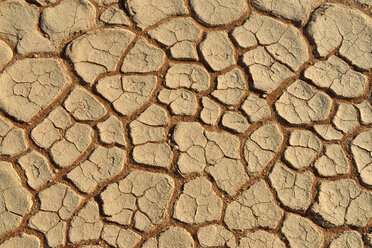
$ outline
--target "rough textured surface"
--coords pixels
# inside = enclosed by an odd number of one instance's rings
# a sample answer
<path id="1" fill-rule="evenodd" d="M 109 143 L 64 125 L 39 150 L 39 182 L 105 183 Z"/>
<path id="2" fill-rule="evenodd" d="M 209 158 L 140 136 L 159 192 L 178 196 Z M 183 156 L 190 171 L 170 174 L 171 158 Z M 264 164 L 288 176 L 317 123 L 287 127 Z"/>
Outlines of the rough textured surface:
<path id="1" fill-rule="evenodd" d="M 311 80 L 314 84 L 322 88 L 329 89 L 330 91 L 338 96 L 348 98 L 353 98 L 361 96 L 366 89 L 368 80 L 366 76 L 361 73 L 355 71 L 350 68 L 347 63 L 333 55 L 325 61 L 320 61 L 309 67 L 305 70 L 304 77 Z"/>
<path id="2" fill-rule="evenodd" d="M 90 93 L 81 88 L 74 88 L 64 102 L 64 106 L 69 113 L 76 119 L 82 121 L 91 121 L 96 120 L 102 117 L 106 114 L 106 110 L 103 105 L 98 102 Z"/>
<path id="3" fill-rule="evenodd" d="M 351 144 L 351 151 L 354 160 L 356 164 L 357 169 L 359 173 L 359 176 L 362 182 L 370 186 L 372 185 L 372 181 L 371 177 L 372 173 L 372 140 L 371 142 L 372 134 L 372 129 L 368 129 L 362 132 L 355 137 Z"/>
<path id="4" fill-rule="evenodd" d="M 277 110 L 279 115 L 288 122 L 292 124 L 308 124 L 315 121 L 322 121 L 329 117 L 332 100 L 329 96 L 322 92 L 315 89 L 303 81 L 299 80 L 291 84 L 284 92 L 275 104 Z"/>
<path id="5" fill-rule="evenodd" d="M 84 31 L 91 28 L 94 24 L 96 16 L 95 9 L 93 5 L 89 1 L 85 0 L 65 0 L 54 6 L 43 10 L 40 16 L 40 26 L 43 31 L 47 34 L 52 42 L 57 44 L 69 35 L 78 32 Z"/>
<path id="6" fill-rule="evenodd" d="M 228 72 L 218 76 L 217 79 L 217 85 L 215 90 L 210 94 L 224 104 L 231 105 L 235 105 L 239 103 L 240 99 L 244 93 L 246 89 L 246 85 L 244 73 L 240 69 L 234 68 Z"/>
<path id="7" fill-rule="evenodd" d="M 67 178 L 72 181 L 77 188 L 82 192 L 91 193 L 99 184 L 112 178 L 118 175 L 123 168 L 123 165 L 126 159 L 126 156 L 122 150 L 118 148 L 114 147 L 109 149 L 102 147 L 98 147 L 93 150 L 93 152 L 89 155 L 88 159 L 83 162 L 67 174 Z"/>
<path id="8" fill-rule="evenodd" d="M 39 32 L 38 13 L 38 9 L 36 6 L 28 4 L 24 1 L 20 0 L 12 0 L 8 1 L 2 1 L 0 4 L 0 9 L 2 14 L 0 17 L 0 36 L 10 40 L 11 43 L 15 48 L 18 54 L 23 55 L 34 53 L 53 52 L 56 48 L 50 40 L 45 37 Z M 43 1 L 50 1 L 46 0 L 40 0 Z"/>
<path id="9" fill-rule="evenodd" d="M 183 187 L 183 192 L 175 203 L 174 208 L 174 213 L 173 217 L 183 222 L 190 224 L 198 224 L 211 221 L 217 220 L 220 218 L 222 209 L 222 201 L 216 195 L 213 191 L 212 185 L 209 181 L 204 178 L 196 178 L 186 183 Z"/>
<path id="10" fill-rule="evenodd" d="M 230 247 L 228 248 L 236 247 L 236 242 L 235 238 L 232 233 L 227 230 L 223 227 L 218 225 L 213 224 L 211 225 L 205 226 L 198 229 L 197 234 L 198 241 L 202 248 L 203 247 Z"/>
<path id="11" fill-rule="evenodd" d="M 324 241 L 323 239 L 323 235 L 320 231 L 318 227 L 315 226 L 312 222 L 307 219 L 297 215 L 293 214 L 289 214 L 284 218 L 283 224 L 281 228 L 281 232 L 292 247 L 305 247 L 314 248 L 321 247 Z"/>
<path id="12" fill-rule="evenodd" d="M 229 0 L 225 1 L 219 0 L 214 1 L 212 0 L 191 0 L 192 9 L 196 14 L 198 18 L 203 24 L 213 26 L 225 25 L 230 23 L 238 19 L 247 9 L 247 5 L 246 1 L 242 0 Z"/>
<path id="13" fill-rule="evenodd" d="M 0 52 L 1 56 L 0 61 L 0 70 L 9 62 L 10 62 L 13 56 L 13 52 L 11 48 L 10 48 L 8 44 L 1 40 L 0 41 Z"/>
<path id="14" fill-rule="evenodd" d="M 17 173 L 13 168 L 11 163 L 5 162 L 0 162 L 0 194 L 1 198 L 0 205 L 0 235 L 2 235 L 13 230 L 18 227 L 22 220 L 23 216 L 29 212 L 32 206 L 31 193 L 22 186 L 21 181 Z"/>
<path id="15" fill-rule="evenodd" d="M 43 185 L 49 180 L 50 180 L 53 175 L 51 171 L 51 166 L 45 156 L 34 150 L 19 158 L 17 162 L 23 170 L 25 172 L 27 183 L 31 188 L 36 189 Z"/>
<path id="16" fill-rule="evenodd" d="M 66 56 L 69 58 L 74 65 L 74 69 L 79 76 L 86 82 L 89 84 L 93 84 L 96 78 L 103 73 L 114 71 L 116 68 L 120 58 L 127 47 L 134 38 L 134 35 L 131 31 L 119 28 L 106 28 L 104 29 L 91 31 L 79 37 L 68 44 L 65 51 Z"/>
<path id="17" fill-rule="evenodd" d="M 108 248 L 192 248 L 196 247 L 261 248 L 363 248 L 372 247 L 372 77 L 372 0 L 0 0 L 0 248 Z"/>
<path id="18" fill-rule="evenodd" d="M 129 248 L 136 247 L 136 246 L 139 242 L 141 238 L 142 237 L 138 234 L 130 230 L 126 229 L 122 229 L 116 226 L 112 225 L 106 225 L 103 230 L 101 235 L 102 239 L 106 241 L 109 245 L 120 248 Z"/>
<path id="19" fill-rule="evenodd" d="M 270 233 L 266 231 L 256 231 L 254 232 L 245 234 L 239 241 L 239 248 L 247 247 L 248 248 L 262 247 L 265 248 L 284 248 L 285 246 L 283 242 L 274 234 Z"/>
<path id="20" fill-rule="evenodd" d="M 11 238 L 3 243 L 1 244 L 0 245 L 1 248 L 11 248 L 15 247 L 24 248 L 36 248 L 40 247 L 40 240 L 35 236 L 26 234 L 22 234 L 22 235 L 15 237 Z"/>
<path id="21" fill-rule="evenodd" d="M 125 6 L 132 18 L 139 28 L 144 29 L 156 23 L 162 19 L 168 17 L 168 16 L 186 14 L 187 10 L 185 2 L 181 0 L 170 0 L 160 1 L 144 0 L 146 1 L 140 0 L 130 0 L 126 2 Z"/>
<path id="22" fill-rule="evenodd" d="M 157 47 L 148 43 L 145 39 L 141 38 L 141 39 L 137 40 L 134 45 L 129 51 L 124 58 L 124 60 L 121 69 L 122 72 L 135 72 L 140 73 L 153 72 L 159 70 L 162 65 L 164 61 L 165 55 L 163 51 Z"/>
<path id="23" fill-rule="evenodd" d="M 260 173 L 270 161 L 274 158 L 275 154 L 278 150 L 283 140 L 283 136 L 279 130 L 277 125 L 271 123 L 263 126 L 252 132 L 252 133 L 246 141 L 243 150 L 244 158 L 247 163 L 247 170 L 250 175 L 256 175 Z"/>
<path id="24" fill-rule="evenodd" d="M 220 31 L 212 32 L 207 33 L 205 39 L 201 42 L 199 47 L 202 54 L 204 58 L 210 67 L 215 71 L 220 71 L 234 64 L 235 63 L 234 50 L 232 45 L 228 38 L 227 33 Z"/>
<path id="25" fill-rule="evenodd" d="M 142 106 L 144 102 L 148 100 L 152 93 L 156 85 L 157 81 L 156 77 L 151 75 L 147 76 L 137 75 L 131 76 L 114 76 L 106 77 L 98 81 L 96 85 L 96 88 L 99 94 L 101 94 L 105 99 L 111 103 L 114 109 L 123 115 L 130 115 L 140 107 Z"/>
<path id="26" fill-rule="evenodd" d="M 311 188 L 314 181 L 314 177 L 311 172 L 297 173 L 293 172 L 282 164 L 278 163 L 273 168 L 269 176 L 270 183 L 275 190 L 277 194 L 278 199 L 283 205 L 291 209 L 304 212 L 309 206 L 311 202 Z"/>
<path id="27" fill-rule="evenodd" d="M 251 2 L 254 7 L 264 12 L 267 12 L 274 16 L 278 16 L 295 23 L 298 23 L 302 25 L 306 22 L 310 15 L 312 9 L 322 2 L 319 0 L 252 0 Z"/>
<path id="28" fill-rule="evenodd" d="M 313 13 L 307 29 L 307 33 L 314 43 L 316 47 L 315 49 L 319 56 L 323 57 L 329 54 L 332 50 L 337 49 L 339 53 L 354 65 L 367 70 L 372 68 L 372 49 L 371 43 L 372 21 L 370 17 L 363 13 L 357 10 L 334 4 L 324 4 Z"/>
<path id="29" fill-rule="evenodd" d="M 65 66 L 60 59 L 42 58 L 28 58 L 16 61 L 5 69 L 0 75 L 0 80 L 2 88 L 0 92 L 0 108 L 2 109 L 8 114 L 21 121 L 28 121 L 41 110 L 50 104 L 70 82 Z"/>
<path id="30" fill-rule="evenodd" d="M 4 156 L 13 156 L 18 154 L 24 151 L 28 148 L 28 146 L 25 140 L 25 134 L 24 130 L 16 127 L 4 117 L 0 117 L 0 154 Z"/>
<path id="31" fill-rule="evenodd" d="M 363 245 L 362 239 L 359 233 L 354 231 L 345 231 L 336 237 L 331 243 L 329 247 L 331 248 L 342 247 L 352 247 L 361 248 L 364 246 Z"/>
<path id="32" fill-rule="evenodd" d="M 247 230 L 256 227 L 271 228 L 275 228 L 282 216 L 284 212 L 274 203 L 274 199 L 266 184 L 262 181 L 258 181 L 252 185 L 246 190 L 234 201 L 227 205 L 225 214 L 224 221 L 229 228 L 233 230 Z"/>
<path id="33" fill-rule="evenodd" d="M 361 227 L 365 226 L 372 216 L 372 196 L 371 192 L 359 188 L 354 180 L 350 179 L 341 179 L 341 180 L 330 182 L 324 182 L 320 183 L 317 197 L 317 201 L 312 207 L 312 211 L 319 217 L 318 221 L 320 225 L 326 226 L 341 226 L 345 224 Z"/>
<path id="34" fill-rule="evenodd" d="M 133 171 L 125 178 L 117 183 L 110 184 L 100 195 L 103 203 L 103 211 L 106 216 L 105 219 L 124 225 L 128 225 L 133 221 L 134 227 L 141 231 L 148 231 L 154 228 L 154 226 L 162 222 L 166 216 L 166 209 L 174 189 L 174 182 L 172 178 L 166 175 L 146 172 L 142 171 Z"/>

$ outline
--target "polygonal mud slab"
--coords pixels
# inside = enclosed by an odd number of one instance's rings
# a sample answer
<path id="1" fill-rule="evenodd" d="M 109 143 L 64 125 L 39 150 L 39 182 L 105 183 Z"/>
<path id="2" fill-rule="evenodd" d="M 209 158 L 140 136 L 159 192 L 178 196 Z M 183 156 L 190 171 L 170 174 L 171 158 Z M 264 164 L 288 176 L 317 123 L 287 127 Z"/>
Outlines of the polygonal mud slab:
<path id="1" fill-rule="evenodd" d="M 372 247 L 372 79 L 372 0 L 26 0 L 0 0 L 0 248 L 107 248 L 169 248 L 224 247 L 233 248 Z"/>

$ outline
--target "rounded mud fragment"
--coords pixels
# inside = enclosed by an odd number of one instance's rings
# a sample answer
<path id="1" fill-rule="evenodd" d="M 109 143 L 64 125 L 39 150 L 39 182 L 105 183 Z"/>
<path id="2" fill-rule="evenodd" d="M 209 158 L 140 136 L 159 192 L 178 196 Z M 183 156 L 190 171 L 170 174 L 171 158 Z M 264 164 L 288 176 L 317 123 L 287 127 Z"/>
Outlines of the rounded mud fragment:
<path id="1" fill-rule="evenodd" d="M 247 167 L 247 171 L 250 176 L 258 175 L 268 164 L 274 157 L 276 153 L 279 149 L 283 141 L 283 135 L 277 125 L 272 123 L 269 123 L 254 130 L 245 143 L 243 149 L 244 158 L 248 165 Z"/>
<path id="2" fill-rule="evenodd" d="M 68 44 L 65 50 L 65 55 L 72 61 L 74 71 L 87 83 L 91 85 L 93 84 L 98 76 L 103 73 L 115 71 L 119 61 L 124 51 L 134 39 L 135 34 L 128 30 L 120 28 L 105 28 L 103 29 L 90 31 L 74 40 Z"/>
<path id="3" fill-rule="evenodd" d="M 198 229 L 197 232 L 197 238 L 199 243 L 203 248 L 206 247 L 221 247 L 236 248 L 236 239 L 233 234 L 222 226 L 214 224 L 204 226 Z"/>
<path id="4" fill-rule="evenodd" d="M 164 89 L 159 92 L 157 99 L 162 103 L 168 105 L 173 115 L 186 116 L 192 116 L 196 114 L 198 105 L 197 99 L 195 94 L 192 92 L 188 90 L 182 89 L 172 90 Z"/>
<path id="5" fill-rule="evenodd" d="M 329 141 L 336 140 L 340 140 L 343 136 L 341 132 L 337 130 L 330 124 L 322 124 L 318 125 L 314 125 L 313 127 L 316 133 L 322 138 Z"/>
<path id="6" fill-rule="evenodd" d="M 133 223 L 134 228 L 140 231 L 145 232 L 150 231 L 163 222 L 167 215 L 166 209 L 168 208 L 168 205 L 174 189 L 174 180 L 169 176 L 164 174 L 147 172 L 146 171 L 134 170 L 128 174 L 125 178 L 118 182 L 110 184 L 100 193 L 100 197 L 103 203 L 102 208 L 105 215 L 105 219 L 122 225 L 129 225 Z"/>
<path id="7" fill-rule="evenodd" d="M 216 103 L 214 101 L 207 97 L 203 97 L 201 101 L 201 103 L 203 107 L 200 113 L 200 117 L 202 121 L 206 124 L 213 125 L 213 126 L 217 124 L 219 118 L 221 113 L 221 107 Z"/>
<path id="8" fill-rule="evenodd" d="M 49 37 L 52 42 L 58 45 L 60 41 L 75 33 L 87 30 L 91 28 L 95 23 L 96 15 L 96 11 L 93 5 L 87 0 L 63 0 L 58 4 L 52 7 L 46 8 L 41 12 L 40 19 L 40 27 Z"/>
<path id="9" fill-rule="evenodd" d="M 53 101 L 70 82 L 70 78 L 65 67 L 61 59 L 47 58 L 26 58 L 24 59 L 15 61 L 15 62 L 7 67 L 0 75 L 1 88 L 0 91 L 0 108 L 4 110 L 7 114 L 23 122 L 27 122 L 39 112 Z"/>
<path id="10" fill-rule="evenodd" d="M 110 245 L 114 247 L 121 248 L 131 248 L 136 247 L 136 246 L 139 242 L 141 240 L 141 236 L 138 234 L 129 229 L 122 229 L 114 225 L 105 225 L 102 232 L 101 236 L 103 240 L 104 240 Z"/>
<path id="11" fill-rule="evenodd" d="M 338 235 L 331 243 L 329 247 L 330 248 L 345 248 L 350 247 L 361 248 L 363 247 L 363 243 L 361 235 L 358 232 L 354 231 L 345 231 Z"/>
<path id="12" fill-rule="evenodd" d="M 318 227 L 306 218 L 293 214 L 286 215 L 281 228 L 281 232 L 289 243 L 290 247 L 304 247 L 315 248 L 322 247 L 323 241 L 324 243 L 324 238 L 322 233 Z"/>
<path id="13" fill-rule="evenodd" d="M 332 100 L 328 95 L 322 92 L 317 90 L 309 85 L 305 81 L 297 80 L 286 88 L 285 90 L 278 100 L 276 101 L 275 106 L 278 115 L 291 124 L 310 124 L 311 122 L 322 121 L 328 118 L 331 110 Z"/>
<path id="14" fill-rule="evenodd" d="M 129 0 L 125 2 L 125 6 L 131 17 L 140 29 L 145 29 L 148 27 L 153 25 L 162 19 L 171 16 L 184 15 L 188 13 L 187 8 L 185 2 L 182 0 L 166 0 L 158 1 L 160 0 L 155 1 L 151 0 Z"/>
<path id="15" fill-rule="evenodd" d="M 242 56 L 242 61 L 249 71 L 252 76 L 253 85 L 254 89 L 267 93 L 271 93 L 273 91 L 284 81 L 288 79 L 294 75 L 292 71 L 284 65 L 274 60 L 264 47 L 258 47 L 248 51 Z"/>
<path id="16" fill-rule="evenodd" d="M 296 24 L 300 24 L 301 25 L 305 24 L 311 13 L 312 9 L 322 2 L 320 0 L 252 0 L 251 3 L 255 8 L 261 11 L 266 12 L 270 14 L 290 21 Z"/>
<path id="17" fill-rule="evenodd" d="M 64 106 L 69 113 L 76 119 L 79 121 L 93 121 L 99 119 L 105 115 L 107 111 L 103 105 L 90 93 L 84 89 L 79 87 L 75 87 L 71 92 L 64 102 Z"/>
<path id="18" fill-rule="evenodd" d="M 172 160 L 173 154 L 171 149 L 167 143 L 149 143 L 141 145 L 135 146 L 132 152 L 133 160 L 138 163 L 141 164 L 157 167 L 162 168 L 169 168 L 170 165 Z"/>
<path id="19" fill-rule="evenodd" d="M 43 190 L 37 195 L 40 200 L 40 209 L 44 211 L 56 212 L 61 220 L 66 220 L 70 218 L 74 211 L 80 203 L 82 199 L 79 195 L 68 186 L 64 184 L 58 183 Z"/>
<path id="20" fill-rule="evenodd" d="M 9 62 L 10 62 L 13 56 L 13 52 L 9 45 L 2 40 L 0 40 L 0 70 Z"/>
<path id="21" fill-rule="evenodd" d="M 146 40 L 144 38 L 140 38 L 140 39 L 136 41 L 134 45 L 125 56 L 121 69 L 122 72 L 126 73 L 130 72 L 139 73 L 154 72 L 160 69 L 164 62 L 165 58 L 165 53 L 159 48 L 151 44 Z"/>
<path id="22" fill-rule="evenodd" d="M 243 13 L 248 10 L 248 6 L 246 1 L 242 0 L 191 0 L 190 4 L 192 9 L 195 13 L 197 17 L 197 20 L 204 24 L 208 26 L 217 26 L 226 25 L 238 20 Z"/>
<path id="23" fill-rule="evenodd" d="M 49 212 L 40 211 L 34 215 L 29 219 L 28 226 L 33 229 L 43 233 L 45 237 L 49 247 L 55 247 L 66 244 L 66 237 L 65 233 L 67 229 L 67 223 L 60 220 L 57 214 Z"/>
<path id="24" fill-rule="evenodd" d="M 372 108 L 371 103 L 369 103 L 369 102 L 365 100 L 360 103 L 355 105 L 359 111 L 360 116 L 360 120 L 361 124 L 366 125 L 372 124 Z"/>
<path id="25" fill-rule="evenodd" d="M 124 11 L 115 6 L 111 6 L 109 7 L 103 11 L 99 18 L 99 20 L 106 24 L 111 25 L 119 25 L 130 26 L 131 24 L 128 17 L 125 15 Z"/>
<path id="26" fill-rule="evenodd" d="M 263 120 L 270 117 L 271 116 L 271 112 L 269 107 L 266 101 L 263 99 L 259 97 L 254 94 L 249 94 L 240 107 L 243 113 L 247 116 L 250 123 L 255 123 Z"/>
<path id="27" fill-rule="evenodd" d="M 317 159 L 314 164 L 314 166 L 319 175 L 324 177 L 328 177 L 346 174 L 349 172 L 350 167 L 346 155 L 341 146 L 342 145 L 334 144 L 329 144 L 324 147 L 324 154 Z"/>
<path id="28" fill-rule="evenodd" d="M 371 37 L 372 29 L 372 19 L 368 16 L 359 10 L 340 5 L 327 3 L 322 5 L 317 9 L 313 13 L 310 21 L 307 26 L 306 30 L 309 37 L 315 45 L 315 49 L 319 56 L 324 57 L 336 49 L 340 55 L 348 60 L 354 65 L 362 69 L 367 70 L 372 69 L 372 41 Z"/>
<path id="29" fill-rule="evenodd" d="M 184 88 L 191 89 L 197 92 L 202 92 L 208 89 L 210 85 L 210 78 L 209 74 L 205 68 L 197 64 L 188 64 L 175 64 L 170 67 L 167 72 L 165 79 L 165 85 L 170 88 L 174 89 L 179 88 Z"/>
<path id="30" fill-rule="evenodd" d="M 235 105 L 239 103 L 243 94 L 246 90 L 246 77 L 241 69 L 235 68 L 223 74 L 222 74 L 217 77 L 217 84 L 216 89 L 211 92 L 211 95 L 220 101 L 221 103 L 229 105 Z"/>
<path id="31" fill-rule="evenodd" d="M 182 41 L 173 45 L 170 49 L 171 58 L 172 58 L 176 60 L 188 60 L 195 61 L 199 60 L 199 55 L 198 55 L 195 43 L 188 41 Z"/>
<path id="32" fill-rule="evenodd" d="M 21 248 L 39 248 L 41 244 L 40 240 L 36 236 L 27 234 L 21 234 L 20 236 L 14 237 L 7 240 L 0 244 L 0 248 L 16 248 L 14 247 Z"/>
<path id="33" fill-rule="evenodd" d="M 116 75 L 118 76 L 111 76 L 105 77 L 99 80 L 95 86 L 98 93 L 111 103 L 114 109 L 121 114 L 127 116 L 138 110 L 151 96 L 157 84 L 157 77 L 150 75 L 126 75 L 122 76 Z"/>
<path id="34" fill-rule="evenodd" d="M 305 212 L 310 205 L 312 198 L 312 194 L 311 192 L 314 181 L 314 177 L 312 173 L 308 171 L 301 173 L 296 173 L 287 168 L 283 165 L 277 162 L 274 166 L 269 176 L 270 183 L 276 192 L 279 200 L 283 205 L 287 207 L 296 211 L 300 211 Z"/>
<path id="35" fill-rule="evenodd" d="M 356 136 L 351 143 L 350 147 L 352 156 L 357 168 L 361 181 L 369 186 L 372 186 L 372 129 L 368 129 L 356 135 Z"/>
<path id="36" fill-rule="evenodd" d="M 4 117 L 0 116 L 0 155 L 10 156 L 14 156 L 24 151 L 28 148 L 28 145 L 26 141 L 25 133 L 24 129 L 18 128 L 16 127 L 10 122 L 6 119 Z"/>
<path id="37" fill-rule="evenodd" d="M 315 158 L 320 151 L 322 147 L 322 143 L 314 134 L 309 131 L 305 130 L 295 130 L 289 134 L 289 143 L 287 147 L 284 152 L 284 158 L 287 163 L 293 168 L 297 170 L 300 170 L 308 167 Z"/>
<path id="38" fill-rule="evenodd" d="M 279 239 L 279 237 L 272 233 L 266 232 L 268 231 L 264 231 L 258 230 L 260 231 L 250 232 L 246 233 L 239 241 L 239 248 L 254 248 L 258 247 L 267 248 L 284 248 L 285 244 Z"/>
<path id="39" fill-rule="evenodd" d="M 210 67 L 215 71 L 220 71 L 236 63 L 234 55 L 234 50 L 232 45 L 228 38 L 227 33 L 220 31 L 215 31 L 213 32 L 208 32 L 204 40 L 200 43 L 199 47 L 202 54 L 204 58 Z"/>
<path id="40" fill-rule="evenodd" d="M 240 188 L 249 179 L 244 169 L 243 165 L 239 160 L 227 158 L 222 158 L 212 166 L 206 167 L 206 172 L 212 176 L 218 188 L 222 191 L 226 193 L 231 196 L 235 195 Z"/>
<path id="41" fill-rule="evenodd" d="M 48 38 L 43 36 L 38 27 L 39 23 L 39 11 L 37 7 L 22 0 L 10 0 L 6 1 L 1 1 L 0 6 L 0 13 L 2 13 L 0 17 L 0 36 L 9 40 L 14 47 L 16 53 L 23 56 L 32 53 L 49 53 L 55 51 L 56 47 Z M 37 1 L 48 3 L 56 3 L 56 0 L 39 0 Z"/>
<path id="42" fill-rule="evenodd" d="M 351 69 L 348 64 L 332 54 L 326 61 L 321 61 L 317 62 L 313 65 L 307 68 L 304 73 L 304 77 L 311 80 L 315 85 L 322 88 L 329 89 L 333 93 L 340 97 L 351 98 L 355 98 L 361 96 L 365 91 L 367 86 L 368 78 L 364 75 Z"/>
<path id="43" fill-rule="evenodd" d="M 358 122 L 357 111 L 353 105 L 349 104 L 342 103 L 337 106 L 335 115 L 332 119 L 332 122 L 336 129 L 340 130 L 344 133 L 348 133 L 355 129 L 358 125 Z"/>
<path id="44" fill-rule="evenodd" d="M 162 44 L 166 46 L 172 46 L 175 44 L 180 43 L 186 41 L 194 42 L 200 38 L 202 33 L 201 29 L 195 22 L 192 18 L 188 17 L 184 18 L 182 17 L 180 18 L 174 18 L 170 19 L 166 22 L 161 24 L 148 32 L 150 36 Z"/>
<path id="45" fill-rule="evenodd" d="M 115 147 L 111 148 L 107 148 L 99 146 L 98 145 L 88 157 L 88 159 L 83 162 L 76 167 L 67 174 L 66 177 L 73 182 L 74 185 L 81 191 L 87 193 L 92 193 L 97 187 L 100 183 L 107 181 L 116 176 L 121 172 L 123 168 L 126 161 L 126 156 L 123 150 Z"/>
<path id="46" fill-rule="evenodd" d="M 158 238 L 158 247 L 161 248 L 171 248 L 175 247 L 186 248 L 194 248 L 194 242 L 190 233 L 183 228 L 171 226 L 160 234 Z"/>
<path id="47" fill-rule="evenodd" d="M 284 212 L 275 203 L 274 199 L 265 182 L 261 180 L 255 183 L 242 193 L 238 198 L 227 205 L 225 213 L 224 220 L 229 229 L 243 231 L 257 227 L 274 229 L 278 224 Z"/>
<path id="48" fill-rule="evenodd" d="M 98 123 L 96 126 L 98 130 L 98 134 L 101 142 L 105 144 L 115 144 L 121 146 L 126 146 L 126 142 L 123 135 L 124 131 L 123 126 L 119 119 L 115 116 L 111 116 L 103 122 Z"/>
<path id="49" fill-rule="evenodd" d="M 53 144 L 49 150 L 50 156 L 54 163 L 56 163 L 59 167 L 64 168 L 69 166 L 87 149 L 89 145 L 92 141 L 93 135 L 93 131 L 90 125 L 77 123 L 67 129 L 63 138 Z"/>
<path id="50" fill-rule="evenodd" d="M 223 114 L 221 121 L 222 126 L 228 129 L 238 133 L 243 133 L 248 129 L 249 125 L 245 117 L 239 113 L 238 112 L 228 111 Z"/>
<path id="51" fill-rule="evenodd" d="M 43 155 L 33 149 L 32 151 L 21 157 L 17 160 L 17 164 L 18 163 L 25 173 L 27 180 L 27 184 L 34 189 L 38 188 L 44 184 L 52 178 L 53 174 L 51 171 L 51 166 L 47 159 Z"/>
<path id="52" fill-rule="evenodd" d="M 30 211 L 33 204 L 32 199 L 31 193 L 26 190 L 22 185 L 21 180 L 17 173 L 13 168 L 12 164 L 8 162 L 1 161 L 0 164 L 0 237 L 4 234 L 12 231 L 20 225 L 24 215 L 25 215 Z"/>
<path id="53" fill-rule="evenodd" d="M 372 219 L 372 193 L 366 190 L 359 188 L 354 180 L 350 179 L 341 179 L 334 181 L 329 181 L 321 182 L 318 186 L 318 193 L 316 197 L 316 201 L 311 208 L 311 210 L 314 214 L 314 220 L 320 225 L 326 227 L 331 227 L 347 225 L 359 227 L 363 227 Z"/>
<path id="54" fill-rule="evenodd" d="M 192 224 L 201 224 L 201 223 L 219 220 L 221 218 L 222 208 L 222 201 L 215 193 L 212 188 L 212 184 L 206 179 L 202 177 L 197 178 L 189 181 L 183 185 L 183 192 L 180 196 L 176 201 L 174 207 L 173 218 L 177 219 L 185 223 Z"/>
<path id="55" fill-rule="evenodd" d="M 95 240 L 99 238 L 103 227 L 103 224 L 100 218 L 99 212 L 99 208 L 98 204 L 93 200 L 89 200 L 80 211 L 76 213 L 76 215 L 72 218 L 68 234 L 69 240 L 73 243 L 81 242 L 82 241 Z"/>

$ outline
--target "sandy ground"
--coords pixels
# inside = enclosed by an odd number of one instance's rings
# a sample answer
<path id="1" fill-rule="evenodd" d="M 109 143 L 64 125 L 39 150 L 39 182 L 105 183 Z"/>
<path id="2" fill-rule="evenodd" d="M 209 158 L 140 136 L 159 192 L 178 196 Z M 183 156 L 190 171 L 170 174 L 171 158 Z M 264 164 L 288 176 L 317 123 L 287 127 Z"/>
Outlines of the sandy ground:
<path id="1" fill-rule="evenodd" d="M 371 95 L 372 60 L 372 0 L 120 0 L 1 0 L 0 9 L 0 248 L 76 247 L 161 248 L 217 247 L 264 248 L 372 247 L 372 118 Z"/>

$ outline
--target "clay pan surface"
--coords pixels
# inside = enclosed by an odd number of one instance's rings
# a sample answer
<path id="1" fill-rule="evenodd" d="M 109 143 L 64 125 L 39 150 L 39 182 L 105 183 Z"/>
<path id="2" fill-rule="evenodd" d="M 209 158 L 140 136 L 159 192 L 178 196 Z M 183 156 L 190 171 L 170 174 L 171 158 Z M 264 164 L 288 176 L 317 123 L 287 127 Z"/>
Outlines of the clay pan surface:
<path id="1" fill-rule="evenodd" d="M 0 0 L 0 248 L 34 248 L 45 247 L 97 248 L 106 247 L 129 248 L 176 248 L 211 247 L 247 248 L 365 248 L 372 247 L 372 114 L 371 99 L 372 57 L 372 0 L 55 0 Z"/>

